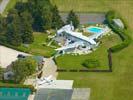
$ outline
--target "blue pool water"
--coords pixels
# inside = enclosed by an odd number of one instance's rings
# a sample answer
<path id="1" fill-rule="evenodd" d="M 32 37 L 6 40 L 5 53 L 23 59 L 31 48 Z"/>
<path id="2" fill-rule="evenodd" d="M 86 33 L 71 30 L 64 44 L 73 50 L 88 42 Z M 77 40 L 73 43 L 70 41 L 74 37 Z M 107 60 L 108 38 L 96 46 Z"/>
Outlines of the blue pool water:
<path id="1" fill-rule="evenodd" d="M 91 33 L 98 33 L 102 32 L 102 29 L 97 27 L 91 27 L 87 28 L 87 31 Z"/>
<path id="2" fill-rule="evenodd" d="M 18 88 L 0 88 L 0 100 L 27 100 L 29 95 L 31 94 L 31 93 L 30 89 Z"/>

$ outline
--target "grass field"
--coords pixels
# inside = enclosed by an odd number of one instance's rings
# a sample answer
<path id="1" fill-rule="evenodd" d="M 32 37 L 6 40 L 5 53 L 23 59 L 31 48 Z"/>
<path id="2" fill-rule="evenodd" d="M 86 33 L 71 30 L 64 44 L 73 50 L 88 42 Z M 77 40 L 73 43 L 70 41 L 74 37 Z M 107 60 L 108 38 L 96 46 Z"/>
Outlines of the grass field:
<path id="1" fill-rule="evenodd" d="M 132 65 L 133 57 L 133 42 L 129 47 L 125 49 L 120 52 L 113 54 L 113 72 L 111 73 L 90 73 L 92 72 L 86 73 L 59 73 L 59 75 L 58 79 L 70 79 L 74 80 L 74 87 L 87 87 L 91 88 L 91 96 L 90 100 L 133 100 L 133 76 L 132 78 L 133 72 L 133 63 Z M 53 4 L 56 4 L 59 8 L 60 11 L 70 11 L 72 8 L 74 11 L 83 12 L 94 12 L 92 11 L 101 12 L 111 10 L 113 9 L 117 11 L 121 14 L 123 18 L 125 18 L 130 28 L 131 29 L 133 29 L 133 5 L 133 1 L 131 0 L 51 0 Z M 17 0 L 11 0 L 10 4 L 9 5 L 6 10 L 13 7 L 14 3 Z M 133 39 L 133 32 L 131 31 L 131 33 L 129 34 Z M 101 56 L 101 54 L 98 55 Z"/>
<path id="2" fill-rule="evenodd" d="M 119 12 L 122 16 L 122 17 L 126 19 L 126 21 L 131 29 L 133 29 L 133 19 L 132 21 L 133 15 L 133 0 L 51 0 L 54 5 L 55 3 L 58 7 L 60 11 L 64 11 L 67 12 L 71 10 L 72 8 L 74 11 L 81 12 L 106 12 L 106 11 L 114 9 L 115 10 Z M 133 37 L 133 31 L 130 35 Z"/>
<path id="3" fill-rule="evenodd" d="M 43 46 L 44 43 L 46 43 L 46 38 L 47 40 L 48 35 L 44 33 L 34 33 L 34 39 L 35 39 L 33 43 L 28 46 L 30 47 L 25 47 L 23 46 L 17 47 L 23 51 L 27 51 L 32 54 L 37 55 L 41 55 L 46 57 L 50 57 L 55 51 L 54 48 L 49 47 L 47 46 Z"/>
<path id="4" fill-rule="evenodd" d="M 92 72 L 86 73 L 59 73 L 59 75 L 58 79 L 70 79 L 74 80 L 74 87 L 87 87 L 91 88 L 91 95 L 90 100 L 133 100 L 133 95 L 132 97 L 133 89 L 133 77 L 132 79 L 133 71 L 133 66 L 132 62 L 133 56 L 133 42 L 129 47 L 124 49 L 120 52 L 116 53 L 113 54 L 113 72 L 111 73 L 96 73 Z M 94 12 L 92 11 L 100 12 L 107 11 L 113 9 L 119 12 L 126 21 L 131 29 L 133 29 L 133 19 L 132 21 L 133 15 L 133 1 L 131 0 L 51 0 L 52 2 L 58 6 L 60 11 L 68 11 L 72 9 L 75 11 L 82 12 Z M 129 34 L 133 39 L 133 33 L 131 30 L 131 33 Z"/>
<path id="5" fill-rule="evenodd" d="M 99 46 L 97 50 L 89 54 L 85 55 L 79 55 L 75 56 L 71 55 L 65 55 L 57 57 L 56 60 L 57 64 L 59 68 L 72 69 L 82 69 L 85 67 L 81 64 L 87 59 L 96 59 L 100 62 L 100 66 L 96 66 L 97 68 L 95 69 L 108 69 L 108 60 L 107 55 L 108 57 L 107 49 L 121 42 L 121 41 L 118 35 L 114 34 L 112 35 L 103 37 L 101 40 L 102 44 Z"/>
<path id="6" fill-rule="evenodd" d="M 133 71 L 132 72 L 133 68 L 132 62 L 133 54 L 132 50 L 133 48 L 132 44 L 127 48 L 118 53 L 114 54 L 113 55 L 113 72 L 109 73 L 96 73 L 92 72 L 86 73 L 59 73 L 59 75 L 58 79 L 69 79 L 74 80 L 74 87 L 86 87 L 91 88 L 91 99 L 89 100 L 126 100 L 132 100 L 133 98 L 132 94 L 133 92 L 133 81 L 132 77 Z"/>

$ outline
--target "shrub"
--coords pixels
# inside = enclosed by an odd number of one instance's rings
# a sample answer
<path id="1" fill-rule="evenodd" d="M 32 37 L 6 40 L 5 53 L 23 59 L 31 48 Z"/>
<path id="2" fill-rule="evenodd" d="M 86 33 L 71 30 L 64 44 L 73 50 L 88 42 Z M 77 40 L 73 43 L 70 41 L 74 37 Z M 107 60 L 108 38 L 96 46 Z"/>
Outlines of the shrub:
<path id="1" fill-rule="evenodd" d="M 123 42 L 110 48 L 110 49 L 112 52 L 116 52 L 121 50 L 127 47 L 128 47 L 131 42 L 131 39 L 129 35 L 128 36 L 129 32 L 129 31 L 126 24 L 125 25 L 125 21 L 120 17 L 121 16 L 115 13 L 117 12 L 113 11 L 109 11 L 106 15 L 106 19 L 108 24 L 112 29 L 115 33 L 119 35 Z M 112 20 L 115 18 L 119 18 L 123 21 L 125 28 L 126 29 L 121 29 L 117 27 L 114 25 Z"/>
<path id="2" fill-rule="evenodd" d="M 93 68 L 101 66 L 100 65 L 99 61 L 94 59 L 89 59 L 85 60 L 82 64 L 84 67 L 89 68 Z"/>

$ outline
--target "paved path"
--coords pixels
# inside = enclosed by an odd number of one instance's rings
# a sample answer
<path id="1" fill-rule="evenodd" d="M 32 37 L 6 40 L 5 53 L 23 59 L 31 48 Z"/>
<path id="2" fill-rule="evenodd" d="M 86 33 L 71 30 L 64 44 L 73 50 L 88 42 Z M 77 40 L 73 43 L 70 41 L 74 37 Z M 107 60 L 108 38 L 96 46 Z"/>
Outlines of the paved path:
<path id="1" fill-rule="evenodd" d="M 52 58 L 47 58 L 45 61 L 45 63 L 42 70 L 43 71 L 43 75 L 41 76 L 46 77 L 48 77 L 46 76 L 52 75 L 54 79 L 55 78 L 56 80 L 57 75 L 58 75 L 56 71 L 57 69 L 57 67 L 55 63 Z"/>
<path id="2" fill-rule="evenodd" d="M 72 96 L 72 100 L 90 100 L 90 88 L 74 88 Z"/>
<path id="3" fill-rule="evenodd" d="M 58 73 L 56 72 L 57 68 L 56 64 L 55 63 L 52 58 L 46 58 L 44 64 L 44 65 L 42 69 L 43 72 L 42 77 L 49 77 L 47 76 L 52 75 L 53 76 L 52 79 L 56 80 Z M 29 79 L 25 80 L 24 84 L 29 85 L 35 85 L 35 80 L 37 79 L 33 78 L 27 78 Z"/>
<path id="4" fill-rule="evenodd" d="M 1 15 L 4 11 L 7 5 L 10 0 L 2 0 L 2 2 L 0 4 L 0 13 Z"/>

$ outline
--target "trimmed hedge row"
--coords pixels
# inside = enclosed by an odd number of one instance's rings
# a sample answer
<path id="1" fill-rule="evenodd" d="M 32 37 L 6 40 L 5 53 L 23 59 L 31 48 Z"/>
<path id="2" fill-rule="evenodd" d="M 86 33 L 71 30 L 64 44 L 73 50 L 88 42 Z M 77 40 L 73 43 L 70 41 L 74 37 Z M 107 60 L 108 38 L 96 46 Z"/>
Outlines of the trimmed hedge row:
<path id="1" fill-rule="evenodd" d="M 36 92 L 36 90 L 32 85 L 28 85 L 16 84 L 15 85 L 7 84 L 5 85 L 6 84 L 1 85 L 3 84 L 0 84 L 0 88 L 27 88 L 31 90 L 31 93 Z"/>
<path id="2" fill-rule="evenodd" d="M 117 27 L 113 24 L 113 19 L 116 18 L 120 18 L 122 17 L 118 17 L 120 16 L 114 11 L 109 11 L 106 16 L 106 19 L 108 24 L 112 29 L 112 30 L 120 36 L 123 42 L 110 48 L 111 52 L 116 52 L 121 50 L 127 47 L 128 47 L 131 42 L 131 39 L 129 35 L 128 34 L 129 32 L 127 26 L 123 20 L 123 18 L 122 20 L 125 26 L 125 29 L 121 29 Z"/>
<path id="3" fill-rule="evenodd" d="M 94 69 L 96 70 L 91 69 L 93 70 L 85 69 L 78 69 L 80 70 L 76 69 L 71 70 L 65 69 L 57 69 L 57 72 L 112 72 L 112 67 L 110 70 L 110 68 L 106 70 L 98 70 Z"/>

